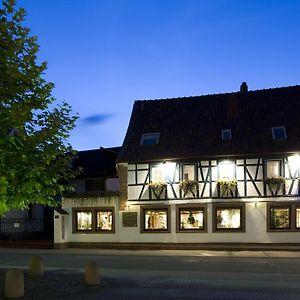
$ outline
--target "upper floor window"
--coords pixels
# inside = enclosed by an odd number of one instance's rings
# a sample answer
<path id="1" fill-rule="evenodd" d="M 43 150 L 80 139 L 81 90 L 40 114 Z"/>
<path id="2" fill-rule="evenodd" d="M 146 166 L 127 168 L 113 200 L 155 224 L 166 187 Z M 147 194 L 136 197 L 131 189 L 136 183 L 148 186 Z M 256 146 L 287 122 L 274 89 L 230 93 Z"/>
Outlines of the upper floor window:
<path id="1" fill-rule="evenodd" d="M 270 160 L 266 162 L 266 177 L 270 177 L 269 178 L 273 177 L 277 177 L 281 176 L 281 161 L 279 160 Z"/>
<path id="2" fill-rule="evenodd" d="M 218 169 L 219 174 L 219 178 L 226 178 L 231 179 L 235 178 L 235 163 L 233 161 L 229 161 L 225 160 L 226 161 L 219 162 Z"/>
<path id="3" fill-rule="evenodd" d="M 159 139 L 160 135 L 159 133 L 149 133 L 145 134 L 142 134 L 141 141 L 140 140 L 140 145 L 154 145 L 158 144 Z"/>
<path id="4" fill-rule="evenodd" d="M 232 136 L 231 131 L 231 129 L 223 129 L 221 132 L 221 136 L 223 141 L 227 141 L 231 140 Z"/>
<path id="5" fill-rule="evenodd" d="M 182 180 L 195 180 L 195 165 L 183 165 L 182 168 Z"/>
<path id="6" fill-rule="evenodd" d="M 281 127 L 273 127 L 271 128 L 273 140 L 279 141 L 286 140 L 287 138 L 286 131 L 284 126 L 279 126 Z"/>
<path id="7" fill-rule="evenodd" d="M 151 181 L 154 182 L 164 182 L 165 180 L 163 169 L 162 165 L 157 165 L 159 166 L 152 166 L 151 171 Z"/>
<path id="8" fill-rule="evenodd" d="M 90 191 L 104 191 L 105 189 L 105 180 L 102 178 L 97 178 L 93 179 L 87 179 L 85 182 L 85 189 L 87 192 Z"/>

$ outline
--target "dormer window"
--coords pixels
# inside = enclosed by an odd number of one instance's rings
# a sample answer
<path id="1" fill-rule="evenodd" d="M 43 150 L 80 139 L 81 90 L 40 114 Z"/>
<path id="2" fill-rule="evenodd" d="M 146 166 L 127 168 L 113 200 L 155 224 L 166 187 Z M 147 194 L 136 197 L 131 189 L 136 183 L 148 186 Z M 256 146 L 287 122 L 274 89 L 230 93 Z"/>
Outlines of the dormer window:
<path id="1" fill-rule="evenodd" d="M 221 137 L 223 141 L 227 141 L 231 140 L 232 136 L 231 133 L 231 129 L 223 129 L 221 132 Z"/>
<path id="2" fill-rule="evenodd" d="M 286 131 L 284 126 L 279 126 L 281 127 L 273 127 L 271 128 L 273 140 L 276 141 L 282 141 L 287 139 Z"/>
<path id="3" fill-rule="evenodd" d="M 146 134 L 142 134 L 141 141 L 140 140 L 140 145 L 154 145 L 158 144 L 160 134 L 158 133 L 148 133 Z"/>

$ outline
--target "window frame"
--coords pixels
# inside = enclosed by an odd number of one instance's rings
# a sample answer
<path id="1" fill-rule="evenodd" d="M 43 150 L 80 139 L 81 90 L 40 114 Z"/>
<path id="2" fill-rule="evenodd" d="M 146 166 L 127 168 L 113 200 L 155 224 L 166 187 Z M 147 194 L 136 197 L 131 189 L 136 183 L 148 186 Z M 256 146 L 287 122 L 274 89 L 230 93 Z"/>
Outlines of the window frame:
<path id="1" fill-rule="evenodd" d="M 274 158 L 272 159 L 265 159 L 264 164 L 265 170 L 264 174 L 264 178 L 271 177 L 269 176 L 268 175 L 268 163 L 271 162 L 275 162 L 273 161 L 279 162 L 279 175 L 278 175 L 274 177 L 278 177 L 283 176 L 283 163 L 282 159 L 278 158 L 279 159 Z"/>
<path id="2" fill-rule="evenodd" d="M 140 142 L 140 146 L 148 146 L 157 145 L 159 142 L 160 137 L 160 133 L 143 133 L 141 136 Z M 143 142 L 148 138 L 146 137 L 151 137 L 149 136 L 153 136 L 153 140 L 155 141 L 154 143 L 146 144 Z"/>
<path id="3" fill-rule="evenodd" d="M 272 128 L 271 126 L 272 137 L 273 141 L 283 141 L 287 140 L 287 136 L 285 126 L 273 126 Z M 279 129 L 283 130 L 283 133 L 284 137 L 282 138 L 276 138 L 275 131 L 277 130 Z"/>
<path id="4" fill-rule="evenodd" d="M 115 207 L 75 207 L 77 208 L 72 208 L 72 233 L 81 234 L 79 233 L 90 234 L 100 233 L 109 234 L 115 234 Z M 97 212 L 102 210 L 105 211 L 111 211 L 112 213 L 112 230 L 97 230 Z M 91 212 L 92 214 L 92 223 L 91 230 L 82 230 L 78 229 L 77 213 L 81 213 L 79 212 Z"/>
<path id="5" fill-rule="evenodd" d="M 214 203 L 212 209 L 212 232 L 215 233 L 229 233 L 227 232 L 234 233 L 239 233 L 246 232 L 246 228 L 245 223 L 246 225 L 245 203 L 238 202 L 240 203 Z M 217 228 L 217 210 L 220 209 L 240 209 L 240 228 Z"/>
<path id="6" fill-rule="evenodd" d="M 141 206 L 140 209 L 140 233 L 170 233 L 171 231 L 171 226 L 170 217 L 171 212 L 170 207 L 169 205 L 148 205 L 146 206 Z M 165 210 L 167 213 L 167 229 L 146 229 L 145 226 L 145 211 L 147 211 L 148 210 L 154 210 L 152 211 L 158 210 L 156 211 Z"/>
<path id="7" fill-rule="evenodd" d="M 183 163 L 185 164 L 181 164 L 181 179 L 182 181 L 187 180 L 198 181 L 197 176 L 196 168 L 196 164 L 194 163 Z M 185 166 L 189 166 L 193 167 L 194 171 L 194 179 L 185 179 L 184 176 L 184 167 L 187 167 Z"/>
<path id="8" fill-rule="evenodd" d="M 300 204 L 295 203 L 291 202 L 274 202 L 270 203 L 267 203 L 267 213 L 266 211 L 267 219 L 266 225 L 267 227 L 267 232 L 298 232 L 300 231 L 300 227 L 296 227 L 296 223 L 297 217 L 296 219 L 297 208 L 300 209 Z M 281 228 L 283 229 L 277 228 L 272 228 L 271 225 L 271 208 L 287 208 L 287 206 L 290 210 L 290 228 Z"/>
<path id="9" fill-rule="evenodd" d="M 85 179 L 84 183 L 85 187 L 85 192 L 92 192 L 105 191 L 106 189 L 105 184 L 106 186 L 105 178 L 98 177 L 96 178 L 89 178 Z M 88 188 L 89 185 L 91 185 L 87 183 L 90 182 L 97 182 L 97 181 L 101 182 L 102 185 L 103 183 L 103 189 L 99 188 L 98 189 Z M 93 184 L 92 185 L 93 187 Z"/>
<path id="10" fill-rule="evenodd" d="M 180 204 L 176 205 L 176 233 L 207 233 L 207 205 L 201 204 Z M 190 209 L 194 210 L 198 209 L 203 211 L 203 229 L 195 228 L 194 230 L 193 228 L 187 229 L 181 229 L 180 226 L 180 211 L 183 210 L 188 210 Z"/>

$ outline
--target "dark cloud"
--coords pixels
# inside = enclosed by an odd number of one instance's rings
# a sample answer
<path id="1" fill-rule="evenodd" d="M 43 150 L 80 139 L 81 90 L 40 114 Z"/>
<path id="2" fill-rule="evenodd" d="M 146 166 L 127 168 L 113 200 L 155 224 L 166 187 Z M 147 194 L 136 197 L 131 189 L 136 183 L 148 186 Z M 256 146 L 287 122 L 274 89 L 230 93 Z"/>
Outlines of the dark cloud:
<path id="1" fill-rule="evenodd" d="M 113 117 L 113 115 L 111 114 L 95 114 L 81 119 L 81 122 L 86 125 L 95 125 L 103 123 Z"/>

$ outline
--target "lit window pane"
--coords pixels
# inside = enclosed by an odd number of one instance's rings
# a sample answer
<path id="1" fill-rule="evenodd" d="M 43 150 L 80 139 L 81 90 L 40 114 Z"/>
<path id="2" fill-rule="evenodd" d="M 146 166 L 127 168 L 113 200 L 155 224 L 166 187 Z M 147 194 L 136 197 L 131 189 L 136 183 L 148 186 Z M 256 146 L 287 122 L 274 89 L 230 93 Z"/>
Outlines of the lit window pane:
<path id="1" fill-rule="evenodd" d="M 296 208 L 296 227 L 299 228 L 300 228 L 300 208 Z"/>
<path id="2" fill-rule="evenodd" d="M 271 229 L 289 229 L 290 227 L 290 208 L 288 207 L 284 208 L 271 208 L 271 213 L 270 217 L 271 225 Z"/>
<path id="3" fill-rule="evenodd" d="M 154 182 L 164 182 L 165 180 L 163 172 L 163 166 L 158 166 L 156 167 L 152 167 L 151 170 L 151 181 Z"/>
<path id="4" fill-rule="evenodd" d="M 217 229 L 223 229 L 221 228 L 230 229 L 236 229 L 241 228 L 241 209 L 239 208 L 226 208 L 222 209 L 217 209 L 216 214 L 217 225 Z"/>
<path id="5" fill-rule="evenodd" d="M 203 229 L 204 227 L 204 213 L 203 209 L 180 209 L 179 213 L 180 215 L 180 228 L 181 230 L 190 229 Z"/>
<path id="6" fill-rule="evenodd" d="M 92 213 L 90 212 L 77 212 L 77 230 L 92 230 Z"/>
<path id="7" fill-rule="evenodd" d="M 275 161 L 268 161 L 267 164 L 267 177 L 276 177 L 280 176 L 280 161 L 279 161 L 273 160 Z"/>
<path id="8" fill-rule="evenodd" d="M 111 231 L 113 227 L 113 215 L 112 211 L 97 211 L 97 230 L 106 230 Z"/>
<path id="9" fill-rule="evenodd" d="M 235 178 L 235 164 L 232 162 L 229 161 L 219 162 L 219 178 L 226 178 L 230 179 Z"/>
<path id="10" fill-rule="evenodd" d="M 145 225 L 145 229 L 148 230 L 166 230 L 167 228 L 167 210 L 145 210 L 144 215 Z"/>
<path id="11" fill-rule="evenodd" d="M 183 180 L 195 180 L 195 166 L 193 165 L 184 165 L 183 168 Z"/>

